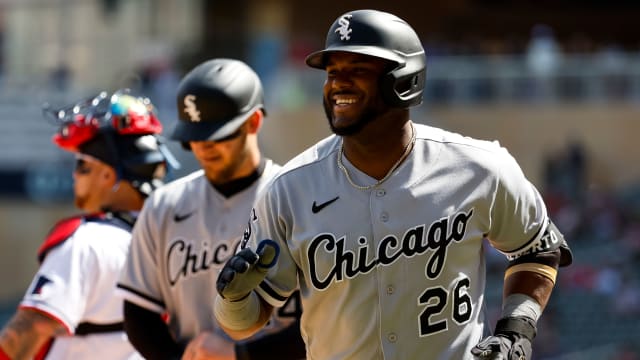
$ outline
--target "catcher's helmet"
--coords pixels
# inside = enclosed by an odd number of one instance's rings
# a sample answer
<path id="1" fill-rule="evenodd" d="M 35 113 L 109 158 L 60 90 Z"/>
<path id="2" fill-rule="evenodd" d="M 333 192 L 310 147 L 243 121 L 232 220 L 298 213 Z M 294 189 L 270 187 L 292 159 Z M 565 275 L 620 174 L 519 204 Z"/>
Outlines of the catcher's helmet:
<path id="1" fill-rule="evenodd" d="M 265 115 L 262 84 L 257 74 L 247 65 L 243 62 L 238 60 L 221 58 L 207 61 L 197 66 L 184 76 L 178 87 L 177 94 L 177 103 L 179 120 L 170 138 L 181 142 L 186 146 L 189 141 L 215 141 L 228 136 L 238 129 L 256 110 L 261 109 Z"/>
<path id="2" fill-rule="evenodd" d="M 54 144 L 68 151 L 89 155 L 113 167 L 116 171 L 119 178 L 128 181 L 145 196 L 162 184 L 166 164 L 178 169 L 179 165 L 160 137 L 162 126 L 155 113 L 154 108 L 149 99 L 130 95 L 128 89 L 117 91 L 110 96 L 106 92 L 64 108 L 54 109 L 47 106 L 44 110 L 45 115 L 56 120 L 60 126 L 59 130 L 53 137 Z"/>
<path id="3" fill-rule="evenodd" d="M 328 53 L 340 51 L 363 54 L 389 60 L 393 65 L 387 73 L 382 76 L 380 84 L 380 89 L 383 99 L 391 106 L 404 108 L 419 105 L 422 101 L 426 72 L 426 60 L 425 53 L 418 35 L 408 23 L 394 15 L 384 12 L 373 10 L 358 10 L 343 14 L 333 23 L 328 32 L 326 39 L 325 49 L 311 54 L 306 58 L 306 62 L 309 66 L 320 69 L 324 69 L 326 65 L 326 57 Z"/>

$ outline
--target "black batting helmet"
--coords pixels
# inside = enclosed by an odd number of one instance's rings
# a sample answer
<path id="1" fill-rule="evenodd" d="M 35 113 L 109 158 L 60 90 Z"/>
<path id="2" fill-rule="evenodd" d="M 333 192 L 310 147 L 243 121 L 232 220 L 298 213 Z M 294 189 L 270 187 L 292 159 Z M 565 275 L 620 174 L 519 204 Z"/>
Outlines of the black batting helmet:
<path id="1" fill-rule="evenodd" d="M 170 137 L 185 144 L 191 141 L 213 141 L 226 137 L 238 129 L 256 110 L 261 109 L 264 113 L 263 87 L 257 74 L 246 64 L 239 60 L 219 58 L 207 61 L 197 66 L 184 76 L 178 87 L 177 94 L 177 102 L 179 121 Z"/>
<path id="2" fill-rule="evenodd" d="M 306 63 L 313 68 L 324 69 L 326 65 L 326 54 L 338 51 L 356 53 L 386 59 L 395 65 L 381 78 L 380 89 L 383 99 L 391 106 L 404 108 L 419 105 L 422 101 L 426 72 L 426 60 L 425 53 L 418 36 L 414 30 L 408 23 L 394 15 L 384 12 L 373 10 L 357 10 L 343 14 L 333 23 L 328 32 L 326 39 L 325 49 L 311 54 L 306 58 Z"/>
<path id="3" fill-rule="evenodd" d="M 55 144 L 68 151 L 89 155 L 111 166 L 115 169 L 119 179 L 128 181 L 141 193 L 145 196 L 163 183 L 166 164 L 173 168 L 178 168 L 179 164 L 164 143 L 160 136 L 162 126 L 155 113 L 154 107 L 148 98 L 132 96 L 127 89 L 117 91 L 110 95 L 106 92 L 102 92 L 98 95 L 81 101 L 70 106 L 57 109 L 45 108 L 45 115 L 56 120 L 60 127 L 52 139 Z"/>

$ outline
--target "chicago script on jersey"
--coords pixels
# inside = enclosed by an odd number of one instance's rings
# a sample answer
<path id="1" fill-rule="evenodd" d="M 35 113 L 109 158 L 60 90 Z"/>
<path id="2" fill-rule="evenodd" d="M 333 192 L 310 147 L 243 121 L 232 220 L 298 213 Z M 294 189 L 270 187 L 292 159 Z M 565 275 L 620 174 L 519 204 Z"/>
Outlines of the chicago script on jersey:
<path id="1" fill-rule="evenodd" d="M 167 254 L 167 267 L 168 280 L 171 286 L 175 285 L 181 278 L 207 271 L 211 268 L 220 268 L 235 252 L 240 243 L 239 241 L 234 241 L 232 246 L 227 242 L 221 242 L 209 247 L 209 242 L 203 242 L 199 251 L 194 251 L 192 243 L 188 242 L 183 239 L 179 239 L 170 244 Z"/>
<path id="2" fill-rule="evenodd" d="M 336 238 L 335 234 L 325 233 L 317 236 L 311 241 L 307 251 L 310 265 L 310 274 L 313 286 L 319 290 L 327 289 L 333 280 L 338 282 L 373 270 L 376 266 L 393 264 L 401 255 L 407 258 L 426 253 L 429 249 L 433 250 L 426 266 L 425 272 L 428 278 L 433 279 L 439 276 L 445 261 L 447 249 L 452 241 L 460 242 L 464 237 L 467 224 L 473 213 L 473 208 L 466 212 L 461 211 L 449 217 L 435 221 L 428 227 L 424 224 L 407 230 L 401 240 L 393 235 L 388 235 L 380 241 L 374 257 L 370 258 L 369 253 L 370 249 L 367 245 L 367 238 L 362 236 L 358 238 L 359 247 L 356 252 L 345 248 L 346 237 Z M 327 257 L 327 253 L 333 256 L 333 266 L 325 273 L 320 274 L 316 264 L 316 258 Z"/>

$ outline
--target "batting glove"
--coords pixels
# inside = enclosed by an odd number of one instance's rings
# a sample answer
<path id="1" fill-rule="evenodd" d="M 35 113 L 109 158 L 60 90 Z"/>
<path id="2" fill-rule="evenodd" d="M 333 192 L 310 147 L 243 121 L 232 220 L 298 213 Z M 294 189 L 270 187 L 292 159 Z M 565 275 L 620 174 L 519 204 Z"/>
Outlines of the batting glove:
<path id="1" fill-rule="evenodd" d="M 530 360 L 532 355 L 532 348 L 531 343 L 536 334 L 536 326 L 535 321 L 527 317 L 507 317 L 499 320 L 496 325 L 495 334 L 484 339 L 471 350 L 475 358 L 485 360 Z"/>
<path id="2" fill-rule="evenodd" d="M 265 278 L 268 270 L 276 264 L 279 254 L 280 249 L 277 243 L 269 239 L 259 242 L 256 252 L 248 248 L 243 249 L 228 260 L 220 272 L 216 284 L 217 290 L 223 299 L 233 302 L 241 300 L 247 297 Z"/>

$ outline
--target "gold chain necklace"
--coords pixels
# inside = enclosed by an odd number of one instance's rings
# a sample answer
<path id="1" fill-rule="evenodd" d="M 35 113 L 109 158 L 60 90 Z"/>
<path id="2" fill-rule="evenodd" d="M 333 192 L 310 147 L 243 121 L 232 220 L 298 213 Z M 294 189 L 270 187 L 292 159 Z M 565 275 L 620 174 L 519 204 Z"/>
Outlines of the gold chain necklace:
<path id="1" fill-rule="evenodd" d="M 385 175 L 382 179 L 371 185 L 363 186 L 356 184 L 352 179 L 348 171 L 344 165 L 342 159 L 344 152 L 344 142 L 341 143 L 340 149 L 337 156 L 337 165 L 342 171 L 345 175 L 349 183 L 356 189 L 364 191 L 369 190 L 378 186 L 387 180 L 396 169 L 410 153 L 416 140 L 415 128 L 411 125 L 412 134 L 409 142 L 405 147 L 401 156 L 394 164 L 391 168 Z"/>

